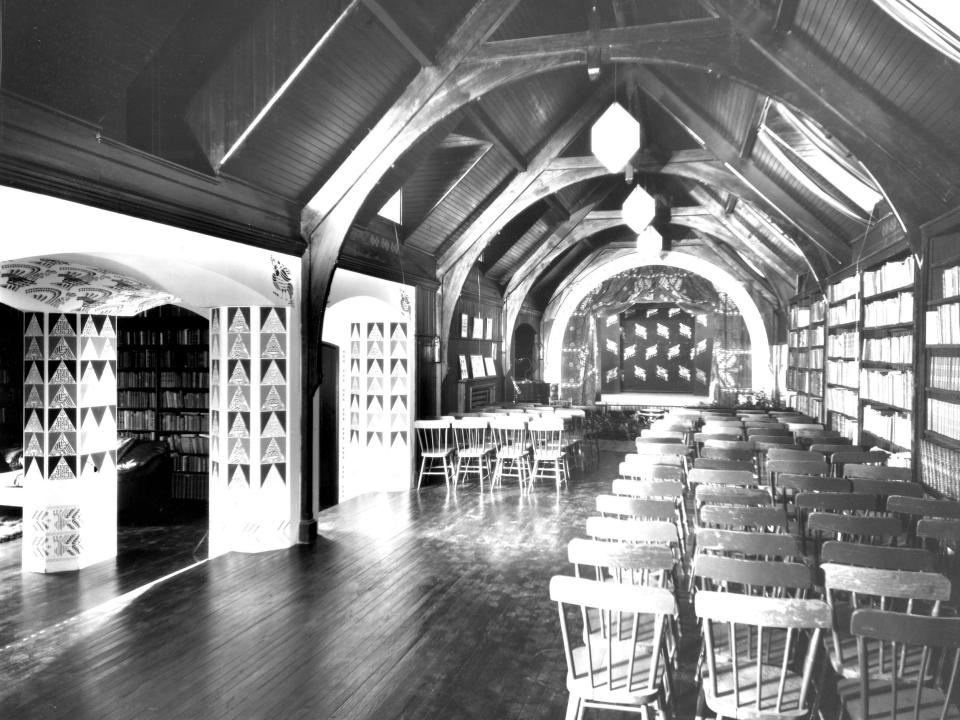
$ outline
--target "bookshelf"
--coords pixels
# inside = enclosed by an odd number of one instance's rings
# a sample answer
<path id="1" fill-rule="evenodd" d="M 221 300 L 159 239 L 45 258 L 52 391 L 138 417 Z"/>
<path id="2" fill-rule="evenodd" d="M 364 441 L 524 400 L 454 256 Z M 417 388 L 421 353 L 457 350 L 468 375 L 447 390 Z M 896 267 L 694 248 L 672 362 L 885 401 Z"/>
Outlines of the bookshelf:
<path id="1" fill-rule="evenodd" d="M 825 401 L 826 422 L 828 427 L 849 438 L 853 444 L 859 444 L 861 421 L 859 403 L 861 307 L 861 277 L 859 273 L 851 271 L 829 284 L 827 290 L 826 384 Z"/>
<path id="2" fill-rule="evenodd" d="M 0 326 L 8 330 L 0 334 L 0 448 L 23 444 L 23 349 L 22 345 L 23 313 L 9 306 L 0 304 Z"/>
<path id="3" fill-rule="evenodd" d="M 923 391 L 917 407 L 921 420 L 918 430 L 921 481 L 934 492 L 955 498 L 960 497 L 960 220 L 956 220 L 949 232 L 925 238 L 924 255 L 926 259 L 923 281 L 925 302 L 923 306 L 924 340 L 919 364 L 923 385 Z"/>
<path id="4" fill-rule="evenodd" d="M 118 436 L 163 441 L 169 446 L 173 461 L 171 497 L 189 500 L 207 500 L 209 449 L 209 336 L 208 319 L 183 308 L 165 305 L 119 321 L 118 386 Z"/>
<path id="5" fill-rule="evenodd" d="M 861 442 L 896 453 L 911 451 L 913 445 L 915 314 L 914 292 L 916 263 L 910 253 L 902 253 L 865 269 L 862 273 L 861 303 L 862 307 L 861 348 L 859 391 Z"/>
<path id="6" fill-rule="evenodd" d="M 793 408 L 813 418 L 822 419 L 823 415 L 826 301 L 820 293 L 799 297 L 789 306 L 787 378 L 788 404 Z"/>

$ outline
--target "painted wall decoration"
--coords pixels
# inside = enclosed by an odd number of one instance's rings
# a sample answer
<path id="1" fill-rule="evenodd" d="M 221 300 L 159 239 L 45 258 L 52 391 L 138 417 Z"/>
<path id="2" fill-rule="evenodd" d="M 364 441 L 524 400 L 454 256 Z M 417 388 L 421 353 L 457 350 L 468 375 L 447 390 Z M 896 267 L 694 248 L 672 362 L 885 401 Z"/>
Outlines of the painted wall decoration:
<path id="1" fill-rule="evenodd" d="M 340 502 L 367 492 L 409 489 L 415 441 L 411 434 L 413 417 L 414 295 L 399 284 L 338 270 L 331 293 L 331 303 L 325 316 L 323 340 L 340 348 L 339 408 L 340 418 L 339 428 L 340 474 L 338 480 L 338 495 Z"/>
<path id="2" fill-rule="evenodd" d="M 288 546 L 297 540 L 295 522 L 299 488 L 291 484 L 291 459 L 298 450 L 295 433 L 290 433 L 291 424 L 299 424 L 292 393 L 293 314 L 288 307 L 224 307 L 211 310 L 211 547 L 213 552 L 228 550 L 256 551 Z"/>
<path id="3" fill-rule="evenodd" d="M 25 516 L 24 568 L 44 572 L 78 569 L 116 554 L 116 419 L 117 367 L 115 317 L 66 313 L 27 313 L 24 320 L 24 454 Z"/>
<path id="4" fill-rule="evenodd" d="M 0 301 L 26 311 L 74 313 L 80 312 L 95 315 L 133 315 L 159 305 L 178 302 L 177 298 L 131 277 L 97 267 L 46 257 L 36 259 L 13 261 L 0 263 Z"/>

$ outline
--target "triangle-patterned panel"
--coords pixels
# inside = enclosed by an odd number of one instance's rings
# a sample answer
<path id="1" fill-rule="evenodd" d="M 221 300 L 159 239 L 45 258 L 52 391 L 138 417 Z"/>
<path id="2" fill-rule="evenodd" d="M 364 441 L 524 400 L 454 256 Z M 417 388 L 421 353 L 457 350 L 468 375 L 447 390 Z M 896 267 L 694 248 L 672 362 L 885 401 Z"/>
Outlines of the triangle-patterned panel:
<path id="1" fill-rule="evenodd" d="M 358 446 L 360 443 L 360 430 L 350 430 L 350 446 Z"/>
<path id="2" fill-rule="evenodd" d="M 41 457 L 45 455 L 42 444 L 42 435 L 38 434 L 30 434 L 25 445 L 24 454 L 25 457 Z"/>
<path id="3" fill-rule="evenodd" d="M 383 323 L 367 323 L 367 341 L 382 341 L 384 338 L 383 334 L 384 330 L 384 326 Z"/>
<path id="4" fill-rule="evenodd" d="M 229 423 L 228 437 L 237 438 L 246 438 L 250 437 L 249 427 L 250 421 L 249 413 L 239 412 L 230 412 L 228 415 L 228 425 Z"/>
<path id="5" fill-rule="evenodd" d="M 100 350 L 99 355 L 101 360 L 113 361 L 117 360 L 116 344 L 111 338 L 101 338 L 99 339 L 94 339 L 94 343 L 100 343 Z"/>
<path id="6" fill-rule="evenodd" d="M 250 333 L 249 312 L 249 308 L 228 308 L 228 315 L 230 322 L 228 329 L 228 333 Z"/>
<path id="7" fill-rule="evenodd" d="M 77 407 L 76 394 L 76 385 L 68 386 L 51 386 L 52 397 L 49 403 L 49 407 L 54 408 L 73 408 Z"/>
<path id="8" fill-rule="evenodd" d="M 74 374 L 75 370 L 71 369 L 65 361 L 50 361 L 48 364 L 48 371 L 50 374 L 50 383 L 63 385 L 68 384 L 75 384 L 77 381 Z M 75 367 L 75 363 L 70 363 L 70 365 Z"/>
<path id="9" fill-rule="evenodd" d="M 383 377 L 384 371 L 384 364 L 382 360 L 374 359 L 367 360 L 367 375 L 370 377 Z"/>
<path id="10" fill-rule="evenodd" d="M 407 433 L 404 431 L 397 432 L 391 432 L 391 448 L 403 448 L 407 446 Z"/>
<path id="11" fill-rule="evenodd" d="M 64 314 L 59 314 L 53 324 L 49 334 L 52 337 L 73 337 L 77 335 L 76 326 L 76 320 L 75 316 L 71 316 Z M 50 317 L 51 321 L 53 321 L 53 316 Z"/>
<path id="12" fill-rule="evenodd" d="M 47 459 L 48 467 L 48 478 L 51 480 L 75 480 L 77 477 L 77 458 L 74 456 L 52 456 Z"/>
<path id="13" fill-rule="evenodd" d="M 94 321 L 93 316 L 88 315 L 83 317 L 81 327 L 81 337 L 100 337 L 100 333 Z"/>
<path id="14" fill-rule="evenodd" d="M 286 360 L 271 360 L 268 364 L 266 369 L 261 379 L 261 385 L 286 385 Z"/>
<path id="15" fill-rule="evenodd" d="M 250 411 L 250 390 L 249 386 L 235 386 L 227 409 L 230 411 Z"/>
<path id="16" fill-rule="evenodd" d="M 76 433 L 77 429 L 76 425 L 77 409 L 61 409 L 57 410 L 48 410 L 48 430 L 52 433 Z"/>
<path id="17" fill-rule="evenodd" d="M 34 337 L 29 338 L 25 338 L 26 349 L 25 352 L 24 359 L 29 361 L 36 360 L 43 360 L 43 355 L 38 340 Z"/>
<path id="18" fill-rule="evenodd" d="M 39 368 L 39 363 L 31 362 L 24 381 L 24 385 L 44 385 L 44 380 Z"/>
<path id="19" fill-rule="evenodd" d="M 367 356 L 370 358 L 383 358 L 383 344 L 380 342 L 367 342 Z"/>
<path id="20" fill-rule="evenodd" d="M 408 375 L 408 367 L 406 359 L 395 359 L 391 361 L 391 377 L 399 377 L 406 378 Z"/>
<path id="21" fill-rule="evenodd" d="M 265 472 L 262 472 L 261 479 L 261 486 L 272 485 L 285 485 L 285 463 L 276 463 L 268 466 Z"/>
<path id="22" fill-rule="evenodd" d="M 33 408 L 43 408 L 43 402 L 37 386 L 32 386 L 28 392 L 23 406 L 28 409 Z"/>
<path id="23" fill-rule="evenodd" d="M 44 428 L 36 411 L 37 410 L 31 410 L 27 422 L 24 427 L 24 431 L 27 433 L 32 433 L 43 432 Z"/>
<path id="24" fill-rule="evenodd" d="M 116 318 L 109 316 L 103 316 L 104 320 L 103 324 L 100 328 L 100 337 L 105 338 L 116 338 Z"/>
<path id="25" fill-rule="evenodd" d="M 284 425 L 286 414 L 282 412 L 271 412 L 269 413 L 261 413 L 261 437 L 266 438 L 284 438 L 287 434 Z"/>
<path id="26" fill-rule="evenodd" d="M 228 345 L 230 348 L 228 357 L 232 359 L 245 359 L 250 358 L 250 352 L 247 344 L 249 341 L 249 335 L 232 334 L 228 336 Z"/>
<path id="27" fill-rule="evenodd" d="M 275 334 L 261 334 L 261 357 L 265 359 L 281 359 L 286 357 L 286 352 L 280 338 L 285 338 L 285 335 L 279 335 Z"/>
<path id="28" fill-rule="evenodd" d="M 270 410 L 283 410 L 287 408 L 284 401 L 284 392 L 285 388 L 279 388 L 271 385 L 263 396 L 263 400 L 261 404 L 261 410 L 265 411 Z"/>
<path id="29" fill-rule="evenodd" d="M 76 360 L 76 338 L 67 338 L 61 337 L 56 343 L 54 347 L 50 352 L 49 360 Z"/>
<path id="30" fill-rule="evenodd" d="M 80 356 L 80 360 L 96 360 L 100 358 L 100 348 L 97 344 L 98 342 L 102 344 L 103 340 L 96 338 L 84 338 L 81 343 Z"/>
<path id="31" fill-rule="evenodd" d="M 366 432 L 367 440 L 367 447 L 373 448 L 377 448 L 382 447 L 382 433 L 378 432 Z"/>
<path id="32" fill-rule="evenodd" d="M 229 373 L 228 385 L 250 385 L 250 360 L 233 360 L 228 363 Z"/>
<path id="33" fill-rule="evenodd" d="M 219 334 L 220 330 L 220 310 L 217 308 L 213 308 L 211 311 L 210 326 L 210 331 L 211 335 L 215 335 Z"/>
<path id="34" fill-rule="evenodd" d="M 283 308 L 272 308 L 260 307 L 260 333 L 286 333 L 286 310 Z"/>
<path id="35" fill-rule="evenodd" d="M 26 337 L 42 337 L 44 333 L 41 327 L 39 319 L 40 316 L 36 314 L 28 314 L 25 318 L 26 327 L 24 333 Z"/>
<path id="36" fill-rule="evenodd" d="M 407 342 L 407 327 L 406 323 L 390 323 L 391 331 L 391 340 L 397 342 Z"/>
<path id="37" fill-rule="evenodd" d="M 43 457 L 25 456 L 24 469 L 24 485 L 44 480 L 44 470 L 43 472 L 44 461 Z"/>
<path id="38" fill-rule="evenodd" d="M 228 474 L 229 480 L 227 485 L 231 486 L 237 485 L 242 486 L 248 486 L 247 469 L 238 464 L 228 464 Z"/>
<path id="39" fill-rule="evenodd" d="M 60 433 L 55 435 L 51 434 L 51 444 L 49 452 L 51 456 L 76 456 L 77 433 Z"/>
<path id="40" fill-rule="evenodd" d="M 231 447 L 228 462 L 231 464 L 250 464 L 249 449 L 249 440 L 238 438 Z"/>
<path id="41" fill-rule="evenodd" d="M 351 341 L 359 341 L 361 338 L 360 323 L 351 323 L 350 330 L 350 337 Z"/>
<path id="42" fill-rule="evenodd" d="M 260 464 L 274 464 L 286 461 L 283 446 L 284 443 L 276 438 L 270 438 L 261 440 L 261 453 Z"/>

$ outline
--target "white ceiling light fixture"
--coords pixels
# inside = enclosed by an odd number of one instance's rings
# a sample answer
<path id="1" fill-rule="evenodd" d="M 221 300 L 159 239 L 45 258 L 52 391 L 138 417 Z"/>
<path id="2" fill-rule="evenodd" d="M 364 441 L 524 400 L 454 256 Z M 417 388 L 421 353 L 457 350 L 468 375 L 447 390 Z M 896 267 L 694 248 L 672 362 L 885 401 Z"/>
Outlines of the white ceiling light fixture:
<path id="1" fill-rule="evenodd" d="M 656 211 L 656 200 L 642 188 L 637 185 L 624 202 L 622 208 L 622 216 L 625 223 L 637 233 L 641 233 L 654 219 Z"/>
<path id="2" fill-rule="evenodd" d="M 639 122 L 618 102 L 614 102 L 591 127 L 591 151 L 610 173 L 620 172 L 641 146 L 641 130 Z"/>
<path id="3" fill-rule="evenodd" d="M 648 225 L 637 236 L 637 252 L 646 256 L 659 254 L 663 248 L 663 239 L 660 233 L 652 226 Z"/>

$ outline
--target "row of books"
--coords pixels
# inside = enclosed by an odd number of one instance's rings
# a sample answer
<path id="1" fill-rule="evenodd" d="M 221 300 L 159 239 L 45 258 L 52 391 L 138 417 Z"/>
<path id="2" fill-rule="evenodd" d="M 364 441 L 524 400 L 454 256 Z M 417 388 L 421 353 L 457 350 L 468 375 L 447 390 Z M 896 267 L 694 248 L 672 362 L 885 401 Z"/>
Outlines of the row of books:
<path id="1" fill-rule="evenodd" d="M 119 390 L 117 393 L 117 399 L 118 405 L 124 408 L 145 409 L 153 407 L 154 399 L 154 393 L 146 391 L 126 390 Z"/>
<path id="2" fill-rule="evenodd" d="M 827 344 L 827 353 L 829 357 L 857 359 L 859 351 L 860 333 L 853 331 L 836 334 L 832 334 L 828 337 Z"/>
<path id="3" fill-rule="evenodd" d="M 791 347 L 802 348 L 824 345 L 825 332 L 823 325 L 801 330 L 795 330 L 790 332 L 789 344 Z"/>
<path id="4" fill-rule="evenodd" d="M 901 363 L 908 364 L 913 362 L 914 338 L 913 334 L 905 334 L 880 338 L 868 338 L 864 339 L 863 356 L 863 361 L 876 362 Z"/>
<path id="5" fill-rule="evenodd" d="M 941 493 L 950 497 L 958 497 L 960 493 L 960 452 L 928 441 L 921 441 L 920 454 L 920 461 L 921 481 L 926 485 Z"/>
<path id="6" fill-rule="evenodd" d="M 823 382 L 822 373 L 816 372 L 810 372 L 798 369 L 788 369 L 787 374 L 787 388 L 795 391 L 817 395 L 821 395 L 823 391 Z"/>
<path id="7" fill-rule="evenodd" d="M 859 363 L 855 361 L 845 361 L 829 360 L 827 363 L 827 380 L 828 384 L 833 384 L 844 385 L 850 388 L 855 388 L 858 386 L 860 369 Z"/>
<path id="8" fill-rule="evenodd" d="M 207 476 L 188 473 L 176 472 L 172 474 L 171 489 L 172 496 L 177 499 L 202 500 L 208 500 L 208 491 L 209 479 Z"/>
<path id="9" fill-rule="evenodd" d="M 151 370 L 147 371 L 118 371 L 117 378 L 118 387 L 125 388 L 154 387 L 156 383 L 156 373 Z"/>
<path id="10" fill-rule="evenodd" d="M 790 309 L 790 328 L 804 328 L 816 323 L 824 321 L 825 315 L 825 304 L 822 299 L 812 303 L 810 306 L 795 306 Z"/>
<path id="11" fill-rule="evenodd" d="M 807 368 L 817 370 L 822 370 L 824 359 L 824 350 L 820 348 L 810 350 L 798 350 L 794 349 L 789 351 L 789 355 L 788 364 L 794 367 L 801 368 Z"/>
<path id="12" fill-rule="evenodd" d="M 891 298 L 866 304 L 864 312 L 864 327 L 881 327 L 889 325 L 913 322 L 914 297 L 912 292 L 903 292 Z"/>
<path id="13" fill-rule="evenodd" d="M 817 397 L 812 397 L 804 395 L 793 395 L 788 398 L 788 405 L 799 412 L 814 418 L 820 417 L 822 410 L 822 400 Z"/>
<path id="14" fill-rule="evenodd" d="M 909 287 L 914 283 L 915 271 L 915 264 L 912 257 L 908 257 L 902 260 L 892 261 L 886 263 L 876 270 L 863 272 L 863 293 L 865 297 L 905 287 Z"/>
<path id="15" fill-rule="evenodd" d="M 914 379 L 912 371 L 877 370 L 863 369 L 860 375 L 860 394 L 862 399 L 871 400 L 889 405 L 909 411 L 912 406 Z"/>
<path id="16" fill-rule="evenodd" d="M 207 412 L 201 413 L 161 414 L 160 430 L 164 431 L 183 432 L 208 432 L 209 428 L 209 417 Z"/>
<path id="17" fill-rule="evenodd" d="M 844 414 L 855 418 L 858 414 L 858 393 L 844 388 L 828 387 L 826 391 L 826 407 L 828 411 L 832 411 Z"/>
<path id="18" fill-rule="evenodd" d="M 930 356 L 929 361 L 927 382 L 930 387 L 950 391 L 960 391 L 960 356 Z"/>
<path id="19" fill-rule="evenodd" d="M 912 444 L 913 425 L 910 414 L 896 413 L 877 409 L 870 405 L 865 405 L 863 411 L 863 430 L 903 448 L 910 448 Z"/>
<path id="20" fill-rule="evenodd" d="M 941 297 L 948 298 L 960 295 L 960 265 L 942 270 L 941 274 L 942 284 L 942 293 Z"/>
<path id="21" fill-rule="evenodd" d="M 927 428 L 932 431 L 951 438 L 960 440 L 960 404 L 934 399 L 927 399 Z"/>
<path id="22" fill-rule="evenodd" d="M 122 330 L 119 334 L 119 343 L 127 345 L 194 345 L 207 344 L 209 340 L 208 328 L 188 328 L 160 330 L 154 329 L 132 330 Z"/>
<path id="23" fill-rule="evenodd" d="M 165 350 L 158 352 L 151 352 L 123 350 L 118 353 L 119 366 L 125 371 L 134 370 L 147 370 L 163 368 L 205 368 L 209 366 L 209 354 L 208 350 L 191 349 L 189 350 Z"/>
<path id="24" fill-rule="evenodd" d="M 949 303 L 926 312 L 926 341 L 928 345 L 945 344 L 960 344 L 960 303 Z"/>
<path id="25" fill-rule="evenodd" d="M 118 427 L 118 431 L 132 431 L 139 432 L 143 431 L 147 432 L 155 430 L 156 414 L 155 410 L 118 410 L 117 417 Z"/>
<path id="26" fill-rule="evenodd" d="M 859 322 L 860 314 L 860 301 L 856 298 L 851 298 L 840 304 L 833 306 L 829 309 L 827 321 L 831 326 L 855 322 Z"/>
<path id="27" fill-rule="evenodd" d="M 206 371 L 183 371 L 179 372 L 171 371 L 164 371 L 160 373 L 160 387 L 177 388 L 200 389 L 207 390 L 209 387 L 209 373 Z"/>
<path id="28" fill-rule="evenodd" d="M 835 414 L 831 414 L 829 420 L 829 428 L 838 432 L 845 437 L 848 438 L 855 444 L 859 442 L 859 424 L 855 419 L 843 415 Z"/>
<path id="29" fill-rule="evenodd" d="M 828 298 L 831 303 L 838 302 L 846 298 L 857 295 L 860 289 L 860 279 L 857 275 L 853 275 L 842 280 L 828 287 Z"/>
<path id="30" fill-rule="evenodd" d="M 209 469 L 208 457 L 196 455 L 173 455 L 173 471 L 179 472 L 207 473 Z"/>
<path id="31" fill-rule="evenodd" d="M 161 407 L 169 409 L 209 409 L 209 393 L 205 392 L 188 392 L 184 393 L 175 391 L 163 391 L 161 394 Z"/>
<path id="32" fill-rule="evenodd" d="M 181 434 L 167 436 L 165 439 L 172 452 L 183 454 L 193 454 L 207 456 L 209 453 L 209 437 L 200 435 Z"/>

